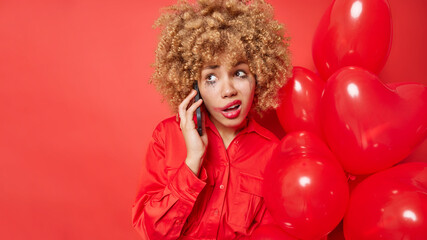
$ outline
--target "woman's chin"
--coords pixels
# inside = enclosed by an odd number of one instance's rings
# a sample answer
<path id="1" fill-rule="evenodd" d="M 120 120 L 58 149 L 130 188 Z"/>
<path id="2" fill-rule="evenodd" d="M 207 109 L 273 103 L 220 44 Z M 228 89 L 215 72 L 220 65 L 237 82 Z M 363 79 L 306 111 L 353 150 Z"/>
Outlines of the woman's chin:
<path id="1" fill-rule="evenodd" d="M 242 128 L 246 123 L 245 120 L 246 120 L 246 116 L 243 116 L 243 115 L 236 118 L 231 119 L 229 118 L 221 117 L 223 118 L 219 121 L 218 122 L 225 127 L 229 128 L 238 129 Z"/>

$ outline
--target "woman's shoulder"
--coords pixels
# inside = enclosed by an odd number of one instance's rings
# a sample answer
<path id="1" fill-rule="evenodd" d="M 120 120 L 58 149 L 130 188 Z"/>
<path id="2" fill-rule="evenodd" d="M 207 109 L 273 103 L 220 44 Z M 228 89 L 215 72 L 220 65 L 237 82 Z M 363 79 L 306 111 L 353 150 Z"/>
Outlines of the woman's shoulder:
<path id="1" fill-rule="evenodd" d="M 269 130 L 264 127 L 260 124 L 254 119 L 252 117 L 253 130 L 268 141 L 272 143 L 278 143 L 279 141 L 278 137 L 273 133 Z"/>
<path id="2" fill-rule="evenodd" d="M 158 123 L 154 130 L 153 135 L 154 136 L 162 135 L 162 136 L 166 135 L 166 136 L 171 134 L 173 133 L 180 132 L 180 127 L 175 115 L 174 116 L 167 118 Z"/>
<path id="3" fill-rule="evenodd" d="M 157 126 L 158 127 L 174 127 L 178 126 L 179 128 L 179 121 L 177 121 L 177 119 L 175 115 L 170 117 L 169 117 L 161 121 Z"/>

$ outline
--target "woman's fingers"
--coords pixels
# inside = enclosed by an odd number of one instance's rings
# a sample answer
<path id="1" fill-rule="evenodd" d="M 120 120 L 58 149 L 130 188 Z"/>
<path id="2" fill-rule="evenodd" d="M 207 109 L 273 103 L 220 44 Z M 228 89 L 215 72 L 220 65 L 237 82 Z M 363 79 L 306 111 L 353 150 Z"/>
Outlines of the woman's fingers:
<path id="1" fill-rule="evenodd" d="M 192 116 L 193 116 L 196 109 L 201 106 L 201 105 L 203 101 L 204 100 L 200 99 L 199 100 L 191 105 L 189 109 L 188 107 L 187 114 L 187 116 L 186 117 L 190 119 L 191 118 L 192 120 Z"/>
<path id="2" fill-rule="evenodd" d="M 195 123 L 193 119 L 193 115 L 197 108 L 201 106 L 203 100 L 198 100 L 197 102 L 191 103 L 193 99 L 196 95 L 198 91 L 192 90 L 188 96 L 182 101 L 178 108 L 179 114 L 180 120 L 181 118 L 180 126 L 186 144 L 187 152 L 187 157 L 185 162 L 196 175 L 200 169 L 201 164 L 203 156 L 206 150 L 207 142 L 207 135 L 200 137 L 195 128 Z"/>
<path id="3" fill-rule="evenodd" d="M 195 124 L 193 120 L 194 113 L 198 107 L 202 105 L 203 101 L 204 100 L 200 99 L 196 102 L 193 103 L 189 106 L 190 103 L 197 93 L 197 91 L 193 90 L 192 90 L 188 96 L 182 101 L 178 108 L 178 113 L 181 120 L 180 123 L 180 128 L 183 129 L 185 128 L 190 130 L 195 128 L 194 126 Z"/>
<path id="4" fill-rule="evenodd" d="M 184 105 L 182 106 L 186 108 L 191 100 L 196 96 L 197 91 L 193 89 L 182 102 L 180 105 Z"/>
<path id="5" fill-rule="evenodd" d="M 205 125 L 206 121 L 205 123 L 206 114 L 205 114 L 202 112 L 201 116 L 202 114 L 202 140 L 207 144 L 206 126 Z"/>
<path id="6" fill-rule="evenodd" d="M 181 119 L 181 122 L 186 120 L 186 113 L 189 102 L 195 97 L 197 92 L 194 90 L 192 90 L 188 96 L 184 99 L 178 107 L 178 112 Z"/>

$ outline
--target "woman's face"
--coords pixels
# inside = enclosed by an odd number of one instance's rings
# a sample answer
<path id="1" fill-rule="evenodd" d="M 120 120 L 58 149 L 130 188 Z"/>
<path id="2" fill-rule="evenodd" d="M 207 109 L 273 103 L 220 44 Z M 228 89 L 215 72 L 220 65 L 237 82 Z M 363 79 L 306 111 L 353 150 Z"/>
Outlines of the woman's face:
<path id="1" fill-rule="evenodd" d="M 246 63 L 242 62 L 234 66 L 229 66 L 229 64 L 213 65 L 205 65 L 202 69 L 201 74 L 201 78 L 198 83 L 201 95 L 203 99 L 205 107 L 209 111 L 211 120 L 218 129 L 231 128 L 237 130 L 242 127 L 251 108 L 254 96 L 255 88 L 255 80 L 254 75 L 250 72 L 249 67 Z"/>

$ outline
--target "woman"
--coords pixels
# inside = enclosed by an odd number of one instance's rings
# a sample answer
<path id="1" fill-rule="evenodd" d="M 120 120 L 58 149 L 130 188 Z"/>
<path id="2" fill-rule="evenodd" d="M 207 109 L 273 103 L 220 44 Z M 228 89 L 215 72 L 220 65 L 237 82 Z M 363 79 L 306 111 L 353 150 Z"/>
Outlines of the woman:
<path id="1" fill-rule="evenodd" d="M 277 138 L 253 120 L 252 111 L 260 112 L 277 106 L 277 93 L 291 73 L 291 69 L 287 39 L 283 35 L 282 26 L 273 19 L 272 7 L 262 0 L 245 1 L 233 0 L 218 1 L 212 0 L 199 0 L 193 4 L 182 1 L 168 9 L 157 21 L 157 26 L 164 27 L 156 54 L 155 72 L 152 81 L 169 102 L 177 116 L 163 121 L 156 127 L 143 166 L 141 188 L 133 208 L 133 225 L 144 239 L 227 239 L 246 238 L 260 224 L 271 222 L 261 195 L 261 187 L 264 169 L 277 142 Z M 194 113 L 199 106 L 203 109 L 203 133 L 200 137 L 196 129 Z M 194 82 L 198 83 L 202 99 L 194 103 L 196 92 L 193 88 Z"/>

